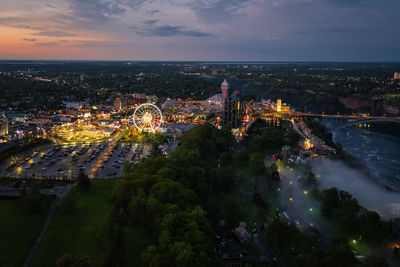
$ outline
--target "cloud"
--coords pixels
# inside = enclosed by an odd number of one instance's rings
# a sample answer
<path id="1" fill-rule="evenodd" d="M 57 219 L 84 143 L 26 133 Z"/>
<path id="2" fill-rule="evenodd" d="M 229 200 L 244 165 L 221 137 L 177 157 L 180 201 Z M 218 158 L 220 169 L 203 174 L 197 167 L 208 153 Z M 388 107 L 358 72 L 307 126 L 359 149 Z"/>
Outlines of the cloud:
<path id="1" fill-rule="evenodd" d="M 76 34 L 68 32 L 60 31 L 54 30 L 56 31 L 42 31 L 35 33 L 31 33 L 34 35 L 42 36 L 55 37 L 67 37 L 76 36 Z"/>
<path id="2" fill-rule="evenodd" d="M 34 38 L 25 38 L 21 40 L 29 42 L 34 42 L 37 40 Z"/>
<path id="3" fill-rule="evenodd" d="M 51 46 L 57 46 L 61 43 L 57 42 L 36 42 L 35 45 L 38 46 L 50 47 Z"/>
<path id="4" fill-rule="evenodd" d="M 153 16 L 160 12 L 160 10 L 156 9 L 152 9 L 154 10 L 150 10 L 146 11 L 146 14 L 150 15 L 148 16 Z"/>
<path id="5" fill-rule="evenodd" d="M 186 27 L 182 26 L 169 26 L 171 25 L 155 26 L 154 24 L 150 24 L 150 27 L 147 27 L 137 32 L 138 35 L 148 37 L 156 36 L 161 37 L 181 36 L 200 37 L 211 36 L 211 34 L 209 33 L 204 32 L 196 30 L 188 30 Z"/>
<path id="6" fill-rule="evenodd" d="M 143 24 L 148 25 L 152 25 L 156 24 L 159 20 L 155 19 L 153 20 L 147 20 L 142 22 Z"/>
<path id="7" fill-rule="evenodd" d="M 267 2 L 269 0 L 205 0 L 201 0 L 199 1 L 189 1 L 186 5 L 193 10 L 198 18 L 204 23 L 210 24 L 227 23 L 231 22 L 233 20 L 241 20 L 245 17 L 244 10 L 254 6 L 259 6 L 263 3 Z"/>
<path id="8" fill-rule="evenodd" d="M 193 1 L 188 1 L 188 5 L 194 7 L 194 8 L 209 9 L 218 8 L 222 11 L 221 12 L 227 9 L 232 8 L 236 6 L 242 5 L 249 2 L 260 2 L 260 0 L 192 0 Z M 261 1 L 265 2 L 265 0 L 261 0 Z"/>
<path id="9" fill-rule="evenodd" d="M 118 1 L 113 1 L 83 0 L 85 1 L 79 0 L 66 0 L 69 6 L 70 11 L 76 16 L 80 18 L 86 19 L 90 19 L 100 21 L 106 21 L 117 15 L 120 15 L 126 12 L 126 8 Z M 138 1 L 132 1 L 131 6 L 133 3 Z M 130 3 L 127 0 L 125 4 Z"/>
<path id="10" fill-rule="evenodd" d="M 36 1 L 18 0 L 1 3 L 0 25 L 9 28 L 19 34 L 16 38 L 25 46 L 27 41 L 25 37 L 37 37 L 40 41 L 32 41 L 40 46 L 58 45 L 66 48 L 82 46 L 82 49 L 74 49 L 67 57 L 75 53 L 83 53 L 88 56 L 103 55 L 111 58 L 118 54 L 122 59 L 125 53 L 127 58 L 147 57 L 164 59 L 165 55 L 175 59 L 266 60 L 400 60 L 399 50 L 396 46 L 400 41 L 400 35 L 392 33 L 400 32 L 400 2 L 395 0 L 208 0 L 41 0 Z M 50 41 L 42 43 L 38 36 L 52 37 Z M 83 36 L 87 39 L 97 41 L 73 42 Z M 117 51 L 108 48 L 113 46 L 122 47 Z M 58 41 L 64 37 L 69 43 Z M 95 53 L 96 49 L 101 52 Z"/>
<path id="11" fill-rule="evenodd" d="M 35 28 L 31 25 L 26 24 L 27 22 L 28 21 L 23 18 L 15 17 L 2 17 L 4 18 L 0 18 L 0 25 L 9 27 L 18 28 L 28 29 L 32 29 Z"/>
<path id="12" fill-rule="evenodd" d="M 114 41 L 100 40 L 66 40 L 60 39 L 60 40 L 48 42 L 35 42 L 34 44 L 37 46 L 42 46 L 46 47 L 55 46 L 61 46 L 65 48 L 68 47 L 79 47 L 77 48 L 90 47 L 102 48 L 106 47 L 108 48 L 121 46 L 123 44 L 127 45 L 126 44 L 126 43 Z M 32 42 L 34 42 L 35 39 L 32 39 Z"/>
<path id="13" fill-rule="evenodd" d="M 116 17 L 124 14 L 130 10 L 136 10 L 142 6 L 145 3 L 149 4 L 150 3 L 157 2 L 153 0 L 65 0 L 69 6 L 69 10 L 77 17 L 86 20 L 107 21 Z M 159 12 L 161 10 L 154 9 L 148 11 L 151 16 Z M 165 1 L 163 0 L 159 0 L 160 2 Z"/>

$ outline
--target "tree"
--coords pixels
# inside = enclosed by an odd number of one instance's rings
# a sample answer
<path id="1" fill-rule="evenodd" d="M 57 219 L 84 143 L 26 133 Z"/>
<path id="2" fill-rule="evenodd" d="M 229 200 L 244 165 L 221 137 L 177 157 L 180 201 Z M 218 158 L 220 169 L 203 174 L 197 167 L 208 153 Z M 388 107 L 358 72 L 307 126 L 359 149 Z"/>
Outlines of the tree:
<path id="1" fill-rule="evenodd" d="M 157 249 L 154 245 L 151 245 L 148 247 L 143 251 L 142 251 L 141 255 L 144 265 L 144 266 L 155 267 L 161 266 L 160 262 L 162 257 Z"/>
<path id="2" fill-rule="evenodd" d="M 291 230 L 289 226 L 285 223 L 280 221 L 274 221 L 270 226 L 267 233 L 267 239 L 270 244 L 274 247 L 278 248 L 279 249 L 285 246 L 289 242 L 289 238 Z"/>
<path id="3" fill-rule="evenodd" d="M 173 255 L 175 258 L 176 265 L 174 264 L 176 266 L 182 266 L 182 267 L 186 266 L 190 266 L 190 265 L 194 260 L 196 255 L 194 253 L 191 245 L 182 241 L 178 241 L 180 242 L 175 242 L 171 247 L 170 251 Z"/>
<path id="4" fill-rule="evenodd" d="M 81 258 L 77 261 L 76 266 L 77 267 L 92 267 L 92 264 L 90 260 L 87 256 L 85 256 Z"/>
<path id="5" fill-rule="evenodd" d="M 65 253 L 64 255 L 59 258 L 56 262 L 56 266 L 59 267 L 73 267 L 74 265 L 74 261 L 69 253 Z"/>
<path id="6" fill-rule="evenodd" d="M 226 192 L 230 190 L 233 187 L 234 183 L 235 170 L 233 167 L 229 166 L 230 167 L 226 167 L 217 169 L 215 179 L 214 177 L 215 183 L 215 192 Z"/>
<path id="7" fill-rule="evenodd" d="M 120 267 L 125 265 L 125 248 L 124 231 L 123 226 L 112 219 L 110 219 L 108 226 L 108 236 L 110 243 L 110 245 L 108 253 L 106 260 L 105 266 L 111 266 Z"/>
<path id="8" fill-rule="evenodd" d="M 362 226 L 361 224 L 361 220 L 355 214 L 347 213 L 343 213 L 341 217 L 340 218 L 340 226 L 342 230 L 348 233 L 350 233 L 354 235 L 359 235 Z"/>
<path id="9" fill-rule="evenodd" d="M 249 166 L 254 175 L 258 176 L 265 175 L 266 173 L 266 168 L 264 162 L 264 158 L 263 154 L 259 153 L 254 153 L 250 155 L 250 162 Z"/>
<path id="10" fill-rule="evenodd" d="M 331 246 L 328 250 L 326 254 L 326 260 L 327 266 L 331 267 L 335 267 L 339 266 L 344 267 L 352 267 L 357 265 L 358 261 L 355 257 L 351 246 L 346 243 L 347 244 L 342 244 L 334 246 Z"/>
<path id="11" fill-rule="evenodd" d="M 376 256 L 377 255 L 370 255 L 365 258 L 364 267 L 389 267 L 389 265 L 386 260 L 385 258 Z"/>
<path id="12" fill-rule="evenodd" d="M 336 209 L 339 205 L 338 192 L 336 188 L 331 188 L 329 189 L 323 190 L 321 194 L 321 202 L 322 200 L 321 212 L 323 216 L 331 216 L 335 208 Z"/>
<path id="13" fill-rule="evenodd" d="M 237 158 L 238 162 L 238 164 L 243 165 L 247 164 L 249 160 L 249 156 L 246 150 L 244 149 L 242 149 L 239 153 Z"/>
<path id="14" fill-rule="evenodd" d="M 367 239 L 372 240 L 378 240 L 378 239 L 386 237 L 389 232 L 390 226 L 389 228 L 389 223 L 381 221 L 380 217 L 378 213 L 373 211 L 365 211 L 365 212 L 361 217 L 361 219 L 363 223 L 363 233 Z"/>
<path id="15" fill-rule="evenodd" d="M 78 185 L 82 190 L 86 192 L 90 189 L 91 183 L 91 182 L 88 176 L 81 170 L 78 176 Z"/>

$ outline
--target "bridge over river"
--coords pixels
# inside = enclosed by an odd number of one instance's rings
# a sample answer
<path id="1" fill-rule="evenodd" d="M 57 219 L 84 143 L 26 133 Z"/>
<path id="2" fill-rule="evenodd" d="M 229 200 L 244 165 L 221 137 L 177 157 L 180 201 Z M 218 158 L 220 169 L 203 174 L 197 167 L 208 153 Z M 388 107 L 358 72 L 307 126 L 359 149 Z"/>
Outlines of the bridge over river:
<path id="1" fill-rule="evenodd" d="M 400 117 L 375 116 L 371 116 L 349 115 L 344 115 L 338 114 L 334 115 L 324 114 L 320 114 L 293 112 L 290 117 L 306 117 L 315 118 L 336 119 L 338 123 L 336 123 L 334 127 L 329 129 L 332 133 L 340 129 L 360 124 L 362 125 L 367 124 L 379 122 L 383 122 L 400 123 Z"/>

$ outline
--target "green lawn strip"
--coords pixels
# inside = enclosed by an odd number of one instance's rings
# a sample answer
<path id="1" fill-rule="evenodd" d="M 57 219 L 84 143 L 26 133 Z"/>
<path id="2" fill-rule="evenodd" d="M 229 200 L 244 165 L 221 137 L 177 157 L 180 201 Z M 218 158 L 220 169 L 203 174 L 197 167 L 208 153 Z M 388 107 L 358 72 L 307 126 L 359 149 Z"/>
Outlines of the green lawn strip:
<path id="1" fill-rule="evenodd" d="M 92 185 L 88 193 L 84 193 L 77 187 L 73 188 L 57 209 L 52 221 L 39 249 L 32 263 L 32 266 L 54 266 L 57 260 L 66 253 L 70 254 L 75 261 L 87 256 L 94 266 L 102 266 L 107 253 L 105 240 L 101 249 L 94 236 L 94 232 L 105 228 L 111 209 L 111 200 L 110 202 L 111 193 L 117 180 L 93 180 Z"/>
<path id="2" fill-rule="evenodd" d="M 50 200 L 46 201 L 41 212 L 37 214 L 28 213 L 19 206 L 18 199 L 0 199 L 0 264 L 10 266 L 22 266 L 35 242 L 41 230 L 48 213 L 50 205 Z"/>

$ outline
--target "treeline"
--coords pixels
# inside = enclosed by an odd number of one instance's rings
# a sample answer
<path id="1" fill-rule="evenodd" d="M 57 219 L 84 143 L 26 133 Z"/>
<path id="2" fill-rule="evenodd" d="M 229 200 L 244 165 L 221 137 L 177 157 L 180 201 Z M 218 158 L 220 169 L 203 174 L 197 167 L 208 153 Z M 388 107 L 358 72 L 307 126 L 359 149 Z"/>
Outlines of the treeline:
<path id="1" fill-rule="evenodd" d="M 384 257 L 374 255 L 366 256 L 362 263 L 357 259 L 353 251 L 353 249 L 349 244 L 347 239 L 335 238 L 331 240 L 329 246 L 325 248 L 318 244 L 315 239 L 301 232 L 297 227 L 278 220 L 276 220 L 270 225 L 266 234 L 266 238 L 268 243 L 277 254 L 285 262 L 286 266 L 307 267 L 319 267 L 323 266 L 330 267 L 387 267 L 389 266 Z"/>
<path id="2" fill-rule="evenodd" d="M 339 190 L 335 188 L 331 188 L 320 191 L 314 191 L 314 197 L 320 201 L 321 201 L 321 215 L 330 218 L 335 218 L 338 220 L 340 228 L 345 234 L 352 235 L 357 239 L 360 237 L 368 241 L 379 241 L 388 237 L 390 233 L 390 224 L 387 222 L 382 220 L 377 212 L 367 210 L 359 205 L 358 201 L 347 192 Z"/>
<path id="3" fill-rule="evenodd" d="M 142 226 L 149 235 L 153 236 L 156 241 L 141 253 L 142 259 L 145 266 L 216 266 L 220 264 L 220 259 L 216 250 L 214 239 L 215 235 L 204 207 L 208 197 L 230 189 L 233 183 L 231 170 L 224 168 L 221 156 L 231 149 L 233 139 L 229 130 L 219 130 L 210 125 L 205 125 L 193 128 L 185 134 L 181 145 L 168 158 L 158 157 L 145 160 L 128 169 L 123 178 L 116 186 L 113 196 L 114 207 L 109 222 L 109 236 L 111 243 L 108 259 L 105 266 L 123 266 L 125 262 L 124 248 L 125 250 L 124 231 L 129 224 Z"/>
<path id="4" fill-rule="evenodd" d="M 140 82 L 135 79 L 127 79 L 119 81 L 121 85 L 119 91 L 126 93 L 138 92 L 150 95 L 155 95 L 162 98 L 188 98 L 200 100 L 204 100 L 220 92 L 220 80 L 210 79 L 199 77 L 187 76 L 171 72 L 165 72 L 167 73 L 159 72 L 161 73 L 152 74 L 145 76 Z"/>

